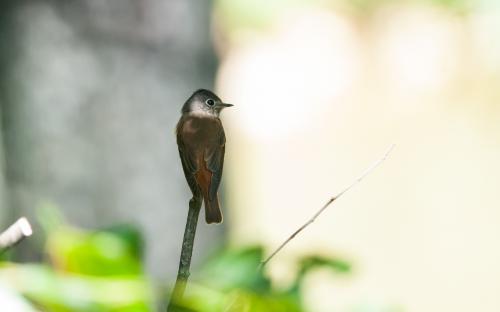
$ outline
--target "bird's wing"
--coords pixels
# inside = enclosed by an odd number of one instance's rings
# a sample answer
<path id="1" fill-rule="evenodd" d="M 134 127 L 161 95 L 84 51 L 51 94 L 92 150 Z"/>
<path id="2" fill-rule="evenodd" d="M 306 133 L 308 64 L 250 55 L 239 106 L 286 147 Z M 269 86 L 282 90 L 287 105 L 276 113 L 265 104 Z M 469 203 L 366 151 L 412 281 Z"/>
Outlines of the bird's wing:
<path id="1" fill-rule="evenodd" d="M 200 193 L 195 179 L 195 174 L 198 170 L 196 163 L 196 160 L 191 158 L 189 153 L 187 151 L 182 136 L 182 128 L 184 121 L 181 119 L 178 124 L 176 130 L 177 141 L 179 153 L 185 177 L 191 190 L 193 194 Z"/>
<path id="2" fill-rule="evenodd" d="M 210 200 L 216 199 L 217 191 L 221 181 L 223 168 L 225 149 L 225 135 L 224 130 L 220 121 L 218 121 L 218 130 L 217 137 L 218 139 L 214 145 L 209 149 L 205 155 L 205 159 L 208 169 L 212 172 L 212 176 L 209 188 L 209 194 Z"/>

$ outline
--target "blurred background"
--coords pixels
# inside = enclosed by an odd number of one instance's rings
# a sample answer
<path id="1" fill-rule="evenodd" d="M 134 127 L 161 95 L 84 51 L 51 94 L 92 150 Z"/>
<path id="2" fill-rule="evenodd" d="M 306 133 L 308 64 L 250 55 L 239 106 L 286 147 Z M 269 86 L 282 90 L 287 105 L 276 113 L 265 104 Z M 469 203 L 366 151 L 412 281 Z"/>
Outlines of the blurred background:
<path id="1" fill-rule="evenodd" d="M 236 105 L 223 113 L 227 142 L 222 194 L 225 223 L 219 227 L 199 223 L 194 253 L 190 308 L 194 310 L 227 311 L 457 311 L 500 311 L 500 201 L 498 194 L 500 147 L 500 2 L 492 0 L 223 0 L 207 1 L 185 0 L 97 1 L 24 0 L 0 3 L 0 92 L 1 134 L 0 225 L 5 228 L 23 214 L 34 223 L 35 234 L 2 256 L 5 261 L 0 267 L 0 299 L 7 296 L 21 306 L 11 311 L 152 311 L 160 309 L 175 278 L 190 194 L 180 166 L 174 132 L 183 102 L 198 88 L 214 89 L 223 100 Z M 253 265 L 275 248 L 334 195 L 353 181 L 394 142 L 397 146 L 388 159 L 363 182 L 339 200 L 270 262 L 265 272 L 256 279 Z"/>

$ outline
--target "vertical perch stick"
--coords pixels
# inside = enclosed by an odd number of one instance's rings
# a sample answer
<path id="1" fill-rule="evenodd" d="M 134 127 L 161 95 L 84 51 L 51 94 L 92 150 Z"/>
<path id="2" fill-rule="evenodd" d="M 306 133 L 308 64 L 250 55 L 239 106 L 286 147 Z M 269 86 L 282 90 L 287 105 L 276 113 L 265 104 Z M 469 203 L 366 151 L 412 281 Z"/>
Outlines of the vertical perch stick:
<path id="1" fill-rule="evenodd" d="M 199 213 L 201 208 L 202 202 L 201 198 L 197 198 L 193 197 L 189 203 L 189 209 L 183 240 L 178 273 L 176 281 L 170 300 L 167 310 L 168 312 L 175 311 L 176 302 L 178 302 L 182 299 L 190 273 L 190 266 L 196 231 Z"/>

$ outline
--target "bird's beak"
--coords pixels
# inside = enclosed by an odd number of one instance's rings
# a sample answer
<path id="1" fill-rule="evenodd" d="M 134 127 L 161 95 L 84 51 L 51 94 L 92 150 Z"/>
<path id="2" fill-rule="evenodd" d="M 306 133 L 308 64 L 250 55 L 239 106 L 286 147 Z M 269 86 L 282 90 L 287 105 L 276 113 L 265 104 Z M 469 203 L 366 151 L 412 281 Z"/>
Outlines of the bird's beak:
<path id="1" fill-rule="evenodd" d="M 219 103 L 217 106 L 224 108 L 235 106 L 233 104 L 223 103 Z"/>

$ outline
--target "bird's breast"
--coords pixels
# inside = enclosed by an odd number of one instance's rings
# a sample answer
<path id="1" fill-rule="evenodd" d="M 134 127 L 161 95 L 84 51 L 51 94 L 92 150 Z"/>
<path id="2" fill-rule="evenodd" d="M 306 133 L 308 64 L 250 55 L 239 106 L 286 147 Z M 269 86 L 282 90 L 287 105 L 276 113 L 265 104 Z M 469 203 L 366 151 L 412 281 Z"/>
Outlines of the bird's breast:
<path id="1" fill-rule="evenodd" d="M 199 147 L 212 144 L 217 141 L 217 137 L 220 132 L 220 121 L 218 118 L 210 117 L 186 116 L 188 117 L 183 117 L 184 119 L 181 126 L 178 130 L 181 137 L 184 143 L 189 146 L 195 146 Z"/>

